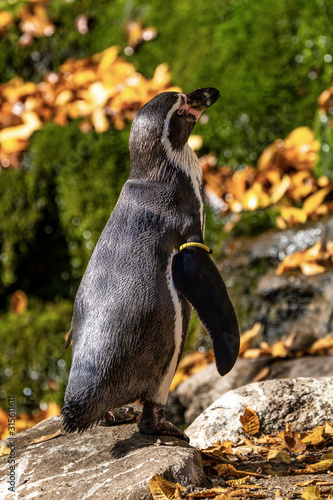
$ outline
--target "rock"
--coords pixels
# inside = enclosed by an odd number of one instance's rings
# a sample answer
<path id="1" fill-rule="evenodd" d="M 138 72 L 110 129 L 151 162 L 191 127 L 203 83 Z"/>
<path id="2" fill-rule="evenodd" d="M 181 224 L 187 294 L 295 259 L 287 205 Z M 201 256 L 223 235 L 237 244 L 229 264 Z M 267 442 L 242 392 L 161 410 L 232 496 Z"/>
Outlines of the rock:
<path id="1" fill-rule="evenodd" d="M 305 356 L 300 358 L 280 360 L 282 359 L 275 359 L 273 364 L 271 364 L 269 373 L 267 376 L 267 380 L 274 379 L 280 379 L 291 378 L 291 379 L 303 377 L 314 378 L 319 378 L 332 375 L 333 371 L 333 356 Z"/>
<path id="2" fill-rule="evenodd" d="M 191 424 L 203 411 L 217 399 L 227 392 L 250 383 L 261 373 L 265 367 L 268 371 L 264 377 L 266 380 L 275 379 L 308 377 L 315 378 L 327 376 L 333 374 L 333 356 L 307 356 L 302 358 L 286 359 L 267 357 L 255 359 L 245 359 L 239 358 L 233 368 L 226 376 L 222 377 L 219 374 L 214 363 L 210 364 L 208 367 L 192 376 L 187 380 L 178 386 L 174 393 L 180 405 L 184 411 L 184 420 L 187 425 Z"/>
<path id="3" fill-rule="evenodd" d="M 298 268 L 279 276 L 275 275 L 275 270 L 286 255 L 309 248 L 319 241 L 333 240 L 333 216 L 317 220 L 282 231 L 270 230 L 258 236 L 230 239 L 225 250 L 227 257 L 218 264 L 227 286 L 239 320 L 241 331 L 251 328 L 257 322 L 261 322 L 264 328 L 264 337 L 270 343 L 280 340 L 291 333 L 295 334 L 297 341 L 306 346 L 315 340 L 333 332 L 333 272 L 329 271 L 313 276 L 304 276 Z"/>
<path id="4" fill-rule="evenodd" d="M 215 363 L 210 364 L 208 367 L 192 376 L 178 387 L 175 392 L 181 405 L 186 409 L 184 416 L 185 423 L 189 424 L 212 403 L 223 394 L 230 390 L 252 382 L 253 378 L 266 366 L 269 361 L 265 358 L 260 358 L 252 360 L 241 359 L 239 358 L 231 371 L 223 377 L 218 373 Z"/>
<path id="5" fill-rule="evenodd" d="M 39 444 L 29 444 L 32 440 L 52 434 L 61 428 L 61 417 L 53 417 L 42 422 L 30 429 L 20 433 L 12 439 L 15 444 L 16 474 L 17 485 L 15 492 L 21 500 L 34 498 L 52 500 L 57 499 L 66 500 L 79 499 L 141 500 L 150 499 L 149 482 L 152 476 L 156 473 L 173 482 L 178 482 L 184 486 L 201 484 L 204 476 L 200 453 L 185 442 L 173 437 L 144 436 L 139 433 L 136 424 L 128 424 L 112 427 L 98 426 L 82 434 L 64 434 Z M 9 494 L 7 481 L 9 472 L 8 457 L 0 458 L 0 497 L 9 500 L 16 498 L 13 494 Z M 9 443 L 7 439 L 0 442 L 0 446 Z"/>
<path id="6" fill-rule="evenodd" d="M 307 378 L 271 380 L 251 384 L 226 393 L 216 401 L 187 428 L 186 432 L 190 439 L 191 445 L 201 448 L 207 447 L 218 440 L 222 441 L 227 440 L 238 442 L 246 436 L 242 430 L 239 418 L 244 412 L 244 406 L 248 407 L 257 412 L 260 419 L 261 431 L 265 434 L 275 433 L 284 430 L 286 423 L 290 423 L 293 431 L 306 431 L 327 421 L 333 420 L 333 377 L 324 377 L 317 379 Z"/>

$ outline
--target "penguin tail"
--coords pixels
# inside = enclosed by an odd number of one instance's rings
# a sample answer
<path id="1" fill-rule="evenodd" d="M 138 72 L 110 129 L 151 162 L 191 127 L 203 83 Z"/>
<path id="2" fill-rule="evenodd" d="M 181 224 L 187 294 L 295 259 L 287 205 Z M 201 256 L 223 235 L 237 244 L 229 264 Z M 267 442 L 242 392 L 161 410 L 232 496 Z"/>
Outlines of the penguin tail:
<path id="1" fill-rule="evenodd" d="M 91 428 L 95 424 L 96 424 L 100 416 L 96 415 L 95 411 L 91 411 L 91 410 L 87 404 L 82 404 L 82 402 L 75 400 L 71 400 L 64 403 L 61 413 L 63 424 L 63 428 L 65 432 L 72 433 L 76 431 L 83 432 Z"/>

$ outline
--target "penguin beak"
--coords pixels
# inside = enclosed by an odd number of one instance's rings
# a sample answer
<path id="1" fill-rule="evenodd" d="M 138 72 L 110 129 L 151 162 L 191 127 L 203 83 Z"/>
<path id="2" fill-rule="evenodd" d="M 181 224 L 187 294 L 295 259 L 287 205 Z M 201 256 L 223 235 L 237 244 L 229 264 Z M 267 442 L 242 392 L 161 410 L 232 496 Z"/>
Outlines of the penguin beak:
<path id="1" fill-rule="evenodd" d="M 214 88 L 200 88 L 193 91 L 187 94 L 181 94 L 184 100 L 183 105 L 179 109 L 177 114 L 181 114 L 185 113 L 186 115 L 198 120 L 203 111 L 204 111 L 209 107 L 216 102 L 216 100 L 221 96 L 218 90 Z"/>
<path id="2" fill-rule="evenodd" d="M 216 102 L 220 96 L 220 94 L 218 90 L 214 88 L 200 88 L 186 94 L 187 100 L 187 104 L 192 108 L 200 112 L 202 112 Z"/>

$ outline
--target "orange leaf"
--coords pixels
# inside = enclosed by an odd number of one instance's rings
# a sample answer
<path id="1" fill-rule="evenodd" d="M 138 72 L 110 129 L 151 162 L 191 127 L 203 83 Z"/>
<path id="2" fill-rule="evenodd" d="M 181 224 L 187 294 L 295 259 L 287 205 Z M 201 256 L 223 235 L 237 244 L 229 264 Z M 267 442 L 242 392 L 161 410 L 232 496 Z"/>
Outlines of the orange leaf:
<path id="1" fill-rule="evenodd" d="M 327 194 L 332 190 L 332 186 L 330 185 L 326 187 L 319 190 L 313 194 L 311 195 L 304 201 L 302 209 L 306 214 L 310 214 L 314 212 L 323 202 Z"/>
<path id="2" fill-rule="evenodd" d="M 260 421 L 258 416 L 256 412 L 253 410 L 244 406 L 244 415 L 240 416 L 240 421 L 242 425 L 243 430 L 246 434 L 253 435 L 257 434 L 260 430 Z"/>
<path id="3" fill-rule="evenodd" d="M 50 435 L 44 436 L 41 437 L 29 442 L 29 445 L 36 444 L 53 439 L 62 435 L 62 431 L 59 429 L 54 433 Z"/>
<path id="4" fill-rule="evenodd" d="M 21 290 L 17 290 L 13 295 L 10 302 L 10 307 L 13 312 L 18 315 L 22 314 L 27 309 L 28 303 L 28 298 L 26 294 Z"/>

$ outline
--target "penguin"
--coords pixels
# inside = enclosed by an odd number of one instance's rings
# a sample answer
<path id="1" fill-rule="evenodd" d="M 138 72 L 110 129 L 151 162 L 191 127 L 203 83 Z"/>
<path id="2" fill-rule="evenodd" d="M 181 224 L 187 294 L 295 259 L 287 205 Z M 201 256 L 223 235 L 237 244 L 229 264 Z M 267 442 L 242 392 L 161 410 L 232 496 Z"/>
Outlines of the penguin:
<path id="1" fill-rule="evenodd" d="M 72 342 L 72 363 L 62 411 L 64 431 L 85 431 L 98 422 L 111 425 L 118 422 L 116 409 L 138 400 L 143 404 L 142 415 L 134 415 L 142 434 L 172 435 L 188 441 L 187 436 L 173 424 L 165 420 L 165 407 L 170 386 L 182 353 L 193 308 L 210 336 L 219 373 L 223 375 L 230 371 L 236 360 L 239 349 L 239 333 L 237 319 L 224 282 L 210 255 L 210 250 L 204 243 L 205 211 L 202 171 L 199 160 L 187 142 L 194 126 L 202 113 L 221 96 L 216 88 L 200 88 L 188 93 L 164 92 L 154 97 L 139 110 L 132 123 L 129 142 L 130 162 L 130 175 L 123 187 L 116 205 L 95 247 L 75 297 L 72 321 L 66 347 Z M 126 407 L 120 412 L 121 420 L 130 420 L 131 407 Z"/>

